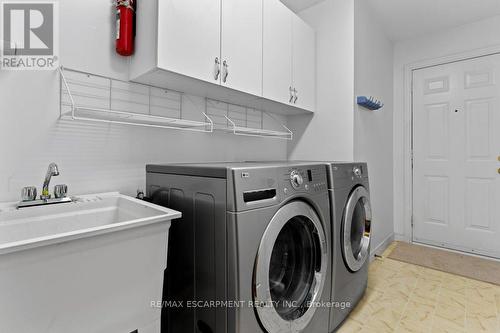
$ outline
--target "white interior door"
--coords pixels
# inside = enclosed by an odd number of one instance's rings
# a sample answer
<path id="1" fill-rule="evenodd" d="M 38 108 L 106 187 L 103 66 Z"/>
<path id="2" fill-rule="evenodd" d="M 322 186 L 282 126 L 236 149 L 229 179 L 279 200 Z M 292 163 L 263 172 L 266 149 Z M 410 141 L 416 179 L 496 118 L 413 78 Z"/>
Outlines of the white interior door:
<path id="1" fill-rule="evenodd" d="M 217 84 L 220 82 L 220 75 L 214 76 L 215 59 L 220 60 L 220 44 L 221 0 L 160 0 L 159 4 L 158 37 L 158 66 L 167 70 Z"/>
<path id="2" fill-rule="evenodd" d="M 278 0 L 264 0 L 263 18 L 264 16 L 263 39 L 263 97 L 284 103 L 290 103 L 290 90 L 292 83 L 292 12 L 282 3 Z"/>
<path id="3" fill-rule="evenodd" d="M 222 84 L 228 87 L 255 95 L 262 96 L 262 57 L 263 37 L 262 33 L 263 29 L 262 0 L 222 0 L 222 62 L 226 64 L 227 68 L 222 70 Z"/>
<path id="4" fill-rule="evenodd" d="M 414 241 L 500 258 L 500 76 L 500 55 L 493 55 L 414 71 L 413 80 L 414 167 L 413 172 L 413 235 Z"/>
<path id="5" fill-rule="evenodd" d="M 293 86 L 296 90 L 296 98 L 295 104 L 302 108 L 313 111 L 315 104 L 315 74 L 316 70 L 315 61 L 315 31 L 303 21 L 300 17 L 293 15 L 292 24 L 292 47 L 293 51 L 292 56 L 292 61 L 293 65 L 292 76 Z"/>

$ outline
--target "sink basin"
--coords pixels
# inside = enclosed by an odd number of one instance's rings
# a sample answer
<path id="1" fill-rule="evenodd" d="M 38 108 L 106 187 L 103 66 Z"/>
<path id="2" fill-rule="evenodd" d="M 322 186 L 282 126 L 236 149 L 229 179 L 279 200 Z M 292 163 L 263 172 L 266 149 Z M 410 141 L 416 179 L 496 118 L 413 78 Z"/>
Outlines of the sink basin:
<path id="1" fill-rule="evenodd" d="M 162 300 L 163 277 L 167 262 L 168 237 L 171 220 L 182 216 L 179 212 L 115 193 L 76 196 L 71 203 L 17 209 L 14 203 L 0 205 L 0 332 L 46 333 L 118 333 L 138 331 L 144 333 L 160 333 L 161 309 L 153 305 Z"/>
<path id="2" fill-rule="evenodd" d="M 116 193 L 103 193 L 105 194 L 89 195 L 76 197 L 73 202 L 53 205 L 15 209 L 15 204 L 8 204 L 0 207 L 0 255 L 5 253 L 87 237 L 141 226 L 157 222 L 179 218 L 181 213 Z"/>

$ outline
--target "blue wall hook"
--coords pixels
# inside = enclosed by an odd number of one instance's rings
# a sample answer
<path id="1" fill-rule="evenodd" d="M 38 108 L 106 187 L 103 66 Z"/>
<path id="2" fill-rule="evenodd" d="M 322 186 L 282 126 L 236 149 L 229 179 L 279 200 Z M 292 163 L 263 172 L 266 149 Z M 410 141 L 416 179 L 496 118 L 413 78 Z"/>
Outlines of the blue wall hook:
<path id="1" fill-rule="evenodd" d="M 371 97 L 363 96 L 358 96 L 357 99 L 357 104 L 361 106 L 370 110 L 377 110 L 383 107 L 385 105 L 380 101 L 375 99 L 374 97 L 370 96 Z"/>

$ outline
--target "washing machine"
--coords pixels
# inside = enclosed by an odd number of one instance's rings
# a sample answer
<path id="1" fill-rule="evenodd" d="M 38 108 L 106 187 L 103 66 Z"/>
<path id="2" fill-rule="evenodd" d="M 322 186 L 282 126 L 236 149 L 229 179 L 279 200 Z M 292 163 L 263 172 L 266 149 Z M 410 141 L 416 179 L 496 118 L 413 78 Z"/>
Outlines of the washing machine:
<path id="1" fill-rule="evenodd" d="M 331 252 L 330 205 L 326 164 L 258 163 L 215 163 L 209 164 L 147 165 L 147 196 L 155 203 L 167 206 L 183 212 L 182 218 L 173 223 L 170 230 L 167 268 L 165 272 L 162 317 L 162 332 L 237 333 L 328 333 L 329 327 L 331 287 Z"/>
<path id="2" fill-rule="evenodd" d="M 335 305 L 331 307 L 330 318 L 330 332 L 334 331 L 341 324 L 363 296 L 367 286 L 368 276 L 368 268 L 370 256 L 371 225 L 372 217 L 370 201 L 367 163 L 345 163 L 328 163 L 328 180 L 331 203 L 332 216 L 333 241 L 334 245 L 332 261 L 333 269 L 332 299 Z"/>

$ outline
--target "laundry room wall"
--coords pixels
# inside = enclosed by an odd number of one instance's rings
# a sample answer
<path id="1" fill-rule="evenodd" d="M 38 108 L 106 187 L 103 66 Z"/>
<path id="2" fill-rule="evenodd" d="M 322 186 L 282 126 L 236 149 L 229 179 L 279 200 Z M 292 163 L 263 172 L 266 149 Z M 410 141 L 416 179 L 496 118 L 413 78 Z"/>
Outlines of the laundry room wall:
<path id="1" fill-rule="evenodd" d="M 353 160 L 353 126 L 354 76 L 354 6 L 352 0 L 325 0 L 297 14 L 316 30 L 316 111 L 314 116 L 297 116 L 289 117 L 288 124 L 294 133 L 296 139 L 288 144 L 288 155 L 290 160 Z"/>
<path id="2" fill-rule="evenodd" d="M 373 220 L 373 230 L 372 251 L 383 250 L 388 243 L 392 240 L 394 235 L 393 228 L 393 140 L 391 129 L 393 120 L 393 43 L 388 39 L 376 17 L 372 16 L 372 11 L 366 0 L 355 0 L 355 74 L 354 86 L 355 96 L 373 96 L 383 101 L 384 107 L 377 111 L 370 111 L 356 104 L 354 110 L 354 160 L 359 161 L 364 161 L 368 162 Z"/>
<path id="3" fill-rule="evenodd" d="M 93 124 L 59 120 L 59 77 L 56 72 L 38 71 L 26 71 L 22 72 L 0 71 L 0 197 L 0 201 L 19 200 L 21 187 L 34 184 L 40 188 L 48 164 L 53 161 L 59 164 L 61 175 L 53 179 L 53 184 L 64 183 L 69 185 L 70 194 L 89 193 L 117 190 L 130 195 L 135 195 L 135 190 L 145 185 L 145 163 L 152 163 L 254 160 L 287 159 L 287 143 L 281 140 L 243 137 L 219 133 L 211 134 L 149 128 L 129 127 L 117 125 Z M 60 54 L 61 64 L 67 67 L 121 79 L 127 79 L 128 59 L 118 57 L 113 49 L 115 20 L 111 1 L 91 0 L 87 1 L 60 1 Z M 189 95 L 184 109 L 203 110 L 203 98 Z"/>
<path id="4" fill-rule="evenodd" d="M 404 185 L 404 162 L 406 157 L 404 149 L 404 125 L 403 114 L 405 99 L 404 83 L 405 79 L 405 65 L 425 60 L 438 58 L 491 47 L 500 45 L 500 34 L 495 32 L 500 31 L 500 15 L 437 33 L 395 43 L 394 52 L 394 122 L 393 126 L 394 144 L 394 219 L 395 223 L 394 227 L 396 238 L 404 240 L 409 240 L 411 236 L 411 230 L 404 220 L 405 205 L 403 201 Z"/>

